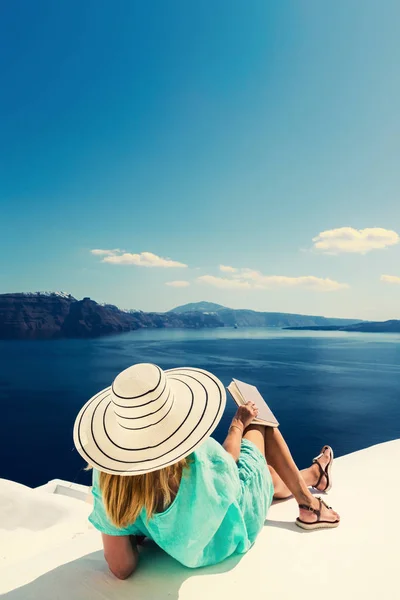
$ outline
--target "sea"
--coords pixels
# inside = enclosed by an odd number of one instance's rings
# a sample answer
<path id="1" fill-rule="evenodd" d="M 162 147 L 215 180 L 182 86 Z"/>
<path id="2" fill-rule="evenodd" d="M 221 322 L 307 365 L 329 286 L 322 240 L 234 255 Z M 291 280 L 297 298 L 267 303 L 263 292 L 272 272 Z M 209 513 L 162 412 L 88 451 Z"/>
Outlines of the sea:
<path id="1" fill-rule="evenodd" d="M 92 395 L 111 384 L 118 372 L 137 362 L 153 362 L 165 369 L 183 366 L 192 366 L 213 371 L 227 386 L 233 377 L 256 385 L 280 421 L 281 430 L 300 469 L 307 466 L 325 443 L 333 446 L 336 457 L 400 437 L 400 335 L 333 332 L 297 332 L 274 329 L 223 329 L 208 330 L 141 330 L 116 336 L 86 340 L 22 341 L 0 341 L 0 476 L 34 487 L 56 478 L 89 484 L 90 474 L 84 471 L 85 465 L 73 446 L 72 433 L 74 419 L 80 408 Z M 223 442 L 236 407 L 228 398 L 225 414 L 213 436 Z"/>

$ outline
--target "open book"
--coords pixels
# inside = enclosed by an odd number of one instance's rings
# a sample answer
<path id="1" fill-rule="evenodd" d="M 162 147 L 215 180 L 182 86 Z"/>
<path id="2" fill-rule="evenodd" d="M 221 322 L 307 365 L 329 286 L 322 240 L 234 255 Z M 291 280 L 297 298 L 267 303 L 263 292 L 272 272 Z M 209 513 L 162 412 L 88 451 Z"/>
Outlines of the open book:
<path id="1" fill-rule="evenodd" d="M 249 401 L 254 402 L 258 408 L 258 417 L 253 421 L 255 423 L 272 427 L 278 427 L 279 423 L 268 406 L 258 390 L 255 386 L 234 379 L 227 388 L 236 404 L 240 406 L 245 404 Z"/>

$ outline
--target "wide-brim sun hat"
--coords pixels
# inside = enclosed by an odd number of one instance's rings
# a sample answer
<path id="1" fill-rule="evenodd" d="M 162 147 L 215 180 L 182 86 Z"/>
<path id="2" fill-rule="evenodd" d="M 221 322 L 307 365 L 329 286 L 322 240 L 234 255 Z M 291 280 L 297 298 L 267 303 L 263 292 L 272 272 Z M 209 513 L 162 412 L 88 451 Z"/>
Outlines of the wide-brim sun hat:
<path id="1" fill-rule="evenodd" d="M 73 433 L 75 447 L 87 463 L 102 472 L 121 475 L 138 475 L 158 470 L 178 462 L 189 455 L 211 435 L 222 417 L 226 402 L 225 388 L 216 376 L 206 371 L 194 368 L 180 368 L 164 371 L 156 365 L 144 363 L 134 365 L 123 371 L 116 377 L 112 385 L 93 396 L 81 409 L 76 419 Z"/>

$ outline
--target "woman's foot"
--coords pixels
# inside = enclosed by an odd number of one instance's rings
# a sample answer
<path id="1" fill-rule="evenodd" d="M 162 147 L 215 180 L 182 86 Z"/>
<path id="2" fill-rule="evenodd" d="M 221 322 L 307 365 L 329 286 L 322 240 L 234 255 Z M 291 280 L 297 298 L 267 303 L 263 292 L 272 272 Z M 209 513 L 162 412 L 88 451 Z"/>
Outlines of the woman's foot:
<path id="1" fill-rule="evenodd" d="M 330 490 L 332 486 L 331 477 L 331 471 L 333 459 L 333 452 L 331 446 L 324 446 L 319 456 L 313 461 L 313 465 L 309 468 L 311 479 L 311 486 L 321 492 L 326 492 Z"/>
<path id="2" fill-rule="evenodd" d="M 318 498 L 310 497 L 308 501 L 301 505 L 300 509 L 299 520 L 296 521 L 298 525 L 302 526 L 304 523 L 306 529 L 320 528 L 333 527 L 338 525 L 340 521 L 340 517 L 338 513 L 326 505 L 325 502 Z M 306 506 L 310 508 L 305 508 Z"/>

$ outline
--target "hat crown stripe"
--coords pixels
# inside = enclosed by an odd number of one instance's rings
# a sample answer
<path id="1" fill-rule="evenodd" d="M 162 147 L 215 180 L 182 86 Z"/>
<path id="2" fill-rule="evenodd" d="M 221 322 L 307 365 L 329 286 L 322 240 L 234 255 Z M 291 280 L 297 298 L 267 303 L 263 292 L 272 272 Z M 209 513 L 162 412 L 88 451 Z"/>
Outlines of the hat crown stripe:
<path id="1" fill-rule="evenodd" d="M 141 421 L 140 423 L 147 423 L 146 425 L 143 425 L 139 427 L 133 427 L 125 425 L 123 425 L 121 421 L 120 425 L 123 429 L 133 431 L 139 431 L 145 429 L 147 429 L 156 425 L 157 425 L 166 418 L 173 408 L 174 402 L 170 402 L 172 403 L 168 403 L 169 407 L 167 411 L 160 419 L 158 415 L 157 414 L 157 419 L 159 419 L 154 422 L 150 423 L 148 423 L 147 418 L 145 421 Z"/>
<path id="2" fill-rule="evenodd" d="M 165 390 L 169 393 L 164 393 L 162 397 L 159 398 L 159 402 L 157 404 L 157 409 L 153 406 L 150 411 L 150 413 L 148 408 L 143 415 L 132 416 L 129 411 L 129 415 L 122 414 L 119 408 L 117 413 L 113 406 L 114 413 L 118 421 L 120 422 L 120 420 L 127 421 L 128 423 L 133 420 L 137 422 L 150 416 L 160 412 L 164 408 L 167 403 L 170 404 L 168 400 L 174 401 L 174 397 L 173 392 L 171 395 L 171 389 L 169 387 Z"/>
<path id="3" fill-rule="evenodd" d="M 157 385 L 153 386 L 146 391 L 139 394 L 135 393 L 143 388 L 146 382 L 140 375 L 134 374 L 134 377 L 129 377 L 127 373 L 128 369 L 117 377 L 114 381 L 111 387 L 111 396 L 114 406 L 124 409 L 126 408 L 131 409 L 140 408 L 146 405 L 160 400 L 167 389 L 168 384 L 166 374 L 157 367 L 159 374 Z M 125 394 L 132 393 L 131 397 Z M 120 394 L 121 390 L 125 395 Z M 117 387 L 118 392 L 114 391 Z"/>
<path id="4" fill-rule="evenodd" d="M 155 392 L 159 394 L 156 397 L 141 403 L 140 404 L 131 402 L 127 404 L 121 404 L 115 401 L 116 396 L 111 387 L 111 398 L 114 406 L 120 409 L 139 409 L 154 403 L 158 401 L 164 397 L 165 393 L 168 393 L 169 389 L 168 381 L 164 377 L 164 384 L 159 385 L 155 390 L 149 391 L 147 395 L 151 395 L 155 393 Z M 161 393 L 158 393 L 161 387 L 162 387 Z M 119 399 L 119 396 L 116 397 Z"/>
<path id="5" fill-rule="evenodd" d="M 112 393 L 116 396 L 122 400 L 133 400 L 137 398 L 141 398 L 150 394 L 156 390 L 160 384 L 163 377 L 163 375 L 165 379 L 165 374 L 163 370 L 159 366 L 152 364 L 143 364 L 139 365 L 133 365 L 133 367 L 129 367 L 123 371 L 115 378 L 111 388 Z M 155 387 L 135 396 L 123 396 L 122 394 L 118 394 L 114 389 L 115 384 L 119 378 L 125 379 L 129 371 L 131 371 L 136 368 L 134 367 L 138 368 L 142 367 L 142 373 L 143 371 L 143 367 L 154 367 L 158 372 L 158 379 L 157 383 Z"/>
<path id="6" fill-rule="evenodd" d="M 160 385 L 163 378 L 165 379 L 165 375 L 163 371 L 156 365 L 152 365 L 158 370 L 159 374 L 159 378 L 157 383 L 155 387 L 144 392 L 133 396 L 124 396 L 115 392 L 114 386 L 118 378 L 126 372 L 123 372 L 115 379 L 112 385 L 112 391 L 113 395 L 114 395 L 120 399 L 125 400 L 132 400 L 144 397 L 156 391 Z M 129 369 L 125 370 L 128 371 Z"/>

